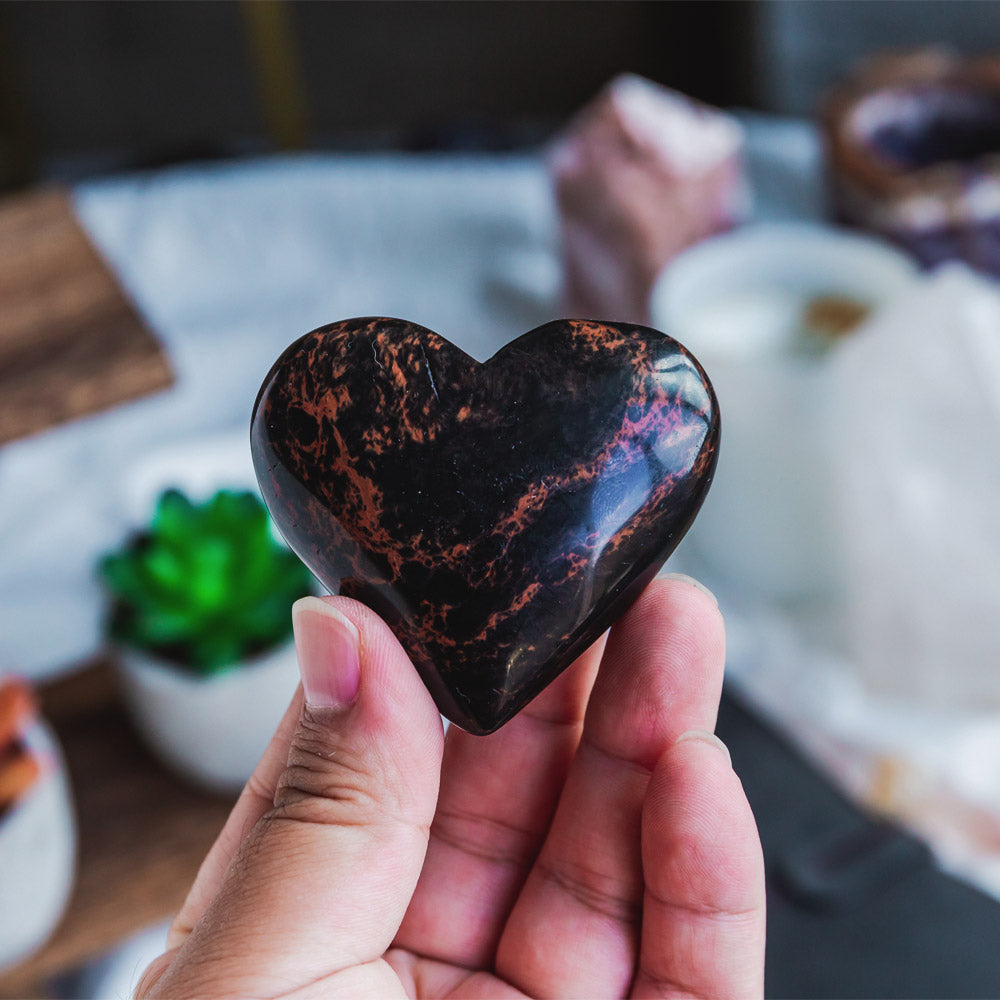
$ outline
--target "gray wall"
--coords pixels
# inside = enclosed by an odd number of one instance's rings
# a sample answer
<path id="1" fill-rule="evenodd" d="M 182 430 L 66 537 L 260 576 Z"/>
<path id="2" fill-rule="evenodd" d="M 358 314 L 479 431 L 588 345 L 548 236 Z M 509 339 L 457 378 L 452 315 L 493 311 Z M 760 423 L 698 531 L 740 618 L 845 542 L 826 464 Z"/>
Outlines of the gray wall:
<path id="1" fill-rule="evenodd" d="M 757 82 L 757 103 L 763 108 L 787 114 L 804 115 L 812 114 L 822 93 L 865 55 L 880 50 L 942 44 L 966 54 L 1000 49 L 1000 4 L 994 0 L 804 0 L 766 0 L 758 5 L 754 44 Z"/>
<path id="2" fill-rule="evenodd" d="M 736 87 L 751 77 L 740 62 L 753 5 L 740 3 L 516 2 L 286 2 L 282 3 L 188 2 L 0 2 L 0 187 L 4 153 L 20 152 L 22 171 L 112 154 L 180 158 L 216 147 L 221 154 L 278 145 L 261 96 L 260 50 L 252 44 L 253 13 L 273 15 L 284 32 L 266 28 L 268 54 L 292 70 L 306 107 L 305 147 L 441 144 L 451 141 L 475 142 L 475 129 L 511 130 L 509 141 L 563 120 L 618 71 L 631 70 L 722 104 L 736 99 Z"/>

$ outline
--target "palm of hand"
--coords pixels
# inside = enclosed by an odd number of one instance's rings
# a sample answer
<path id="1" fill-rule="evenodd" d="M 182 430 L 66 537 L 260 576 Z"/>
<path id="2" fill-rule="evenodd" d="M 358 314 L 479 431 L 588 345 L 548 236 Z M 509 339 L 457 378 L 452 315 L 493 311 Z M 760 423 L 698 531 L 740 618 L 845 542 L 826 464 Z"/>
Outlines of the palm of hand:
<path id="1" fill-rule="evenodd" d="M 704 595 L 681 581 L 657 581 L 612 632 L 606 647 L 599 643 L 502 730 L 485 739 L 450 730 L 440 765 L 440 727 L 425 692 L 391 663 L 400 652 L 363 610 L 351 613 L 366 640 L 364 669 L 381 682 L 377 707 L 342 737 L 343 720 L 293 704 L 269 752 L 205 864 L 171 934 L 172 949 L 147 971 L 139 995 L 207 995 L 495 998 L 533 996 L 601 997 L 754 996 L 763 992 L 763 866 L 753 818 L 723 747 L 709 735 L 718 707 L 725 647 L 720 616 Z M 386 743 L 384 730 L 394 724 L 407 729 Z"/>

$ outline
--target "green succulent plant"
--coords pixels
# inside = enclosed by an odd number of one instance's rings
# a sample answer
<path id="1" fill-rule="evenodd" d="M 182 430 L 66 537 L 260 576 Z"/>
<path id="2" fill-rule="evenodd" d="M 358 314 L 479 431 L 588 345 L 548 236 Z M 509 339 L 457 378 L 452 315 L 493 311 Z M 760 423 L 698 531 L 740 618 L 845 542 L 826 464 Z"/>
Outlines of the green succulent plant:
<path id="1" fill-rule="evenodd" d="M 112 600 L 106 629 L 113 639 L 172 661 L 200 675 L 215 674 L 284 642 L 291 634 L 290 604 L 313 591 L 313 577 L 297 557 L 273 538 L 266 508 L 255 494 L 221 491 L 199 505 L 175 489 L 162 493 L 149 528 L 131 537 L 122 548 L 103 557 L 98 570 Z"/>

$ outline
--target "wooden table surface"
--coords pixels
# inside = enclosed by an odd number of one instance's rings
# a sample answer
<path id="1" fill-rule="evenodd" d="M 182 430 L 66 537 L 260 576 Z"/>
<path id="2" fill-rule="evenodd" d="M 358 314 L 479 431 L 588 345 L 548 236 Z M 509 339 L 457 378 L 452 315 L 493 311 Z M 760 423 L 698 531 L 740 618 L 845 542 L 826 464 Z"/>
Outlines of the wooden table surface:
<path id="1" fill-rule="evenodd" d="M 170 366 L 154 336 L 76 220 L 68 193 L 52 188 L 0 199 L 0 445 L 166 387 L 173 381 Z"/>
<path id="2" fill-rule="evenodd" d="M 42 708 L 62 743 L 72 783 L 79 826 L 79 861 L 75 888 L 63 920 L 45 947 L 19 966 L 0 972 L 0 997 L 45 997 L 50 978 L 70 972 L 144 927 L 162 920 L 178 910 L 201 862 L 223 824 L 235 799 L 204 793 L 174 777 L 150 757 L 131 728 L 117 694 L 111 666 L 100 661 L 41 690 Z"/>

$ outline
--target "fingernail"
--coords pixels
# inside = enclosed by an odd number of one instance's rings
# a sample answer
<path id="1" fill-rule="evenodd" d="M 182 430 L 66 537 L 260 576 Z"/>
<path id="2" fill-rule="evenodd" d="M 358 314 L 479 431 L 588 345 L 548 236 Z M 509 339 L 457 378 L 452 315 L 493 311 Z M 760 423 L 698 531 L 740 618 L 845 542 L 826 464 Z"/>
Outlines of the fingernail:
<path id="1" fill-rule="evenodd" d="M 312 707 L 342 709 L 350 707 L 357 699 L 360 683 L 359 633 L 354 624 L 332 606 L 317 597 L 307 596 L 296 601 L 292 608 L 293 629 L 305 700 Z"/>
<path id="2" fill-rule="evenodd" d="M 727 747 L 721 739 L 716 735 L 708 731 L 695 729 L 687 731 L 680 735 L 675 742 L 675 745 L 683 742 L 692 741 L 696 741 L 705 743 L 723 752 L 731 766 L 731 756 Z"/>
<path id="3" fill-rule="evenodd" d="M 693 587 L 709 597 L 715 606 L 718 607 L 718 601 L 715 595 L 703 584 L 694 578 L 682 573 L 667 573 L 661 575 L 660 579 L 672 580 L 684 583 Z"/>

